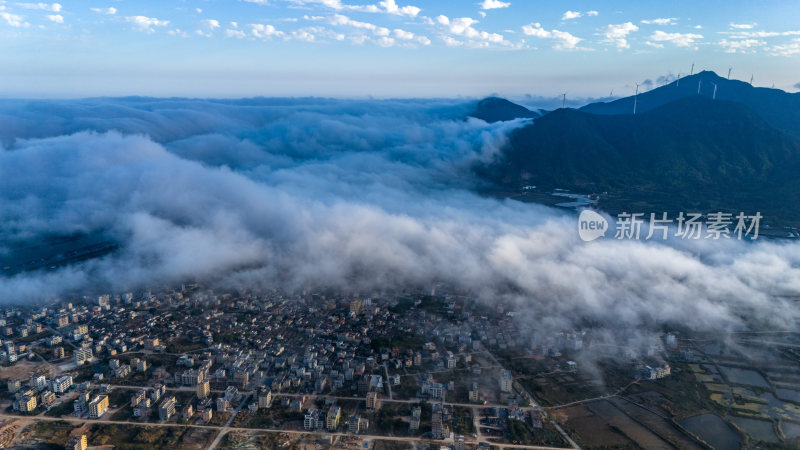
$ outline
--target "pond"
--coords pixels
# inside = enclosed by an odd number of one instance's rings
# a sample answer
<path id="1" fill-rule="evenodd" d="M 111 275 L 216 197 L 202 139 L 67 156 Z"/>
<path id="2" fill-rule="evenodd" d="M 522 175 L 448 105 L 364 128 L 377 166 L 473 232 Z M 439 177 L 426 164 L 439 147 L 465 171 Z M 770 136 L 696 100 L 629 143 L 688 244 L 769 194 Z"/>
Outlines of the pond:
<path id="1" fill-rule="evenodd" d="M 731 420 L 740 428 L 750 436 L 755 439 L 770 443 L 780 443 L 779 439 L 775 434 L 772 422 L 768 421 L 741 417 L 733 417 Z"/>
<path id="2" fill-rule="evenodd" d="M 769 385 L 762 375 L 755 371 L 750 369 L 744 369 L 726 366 L 720 366 L 721 369 L 726 377 L 731 383 L 747 385 L 765 388 L 769 388 Z"/>
<path id="3" fill-rule="evenodd" d="M 718 416 L 713 414 L 703 414 L 679 421 L 679 424 L 712 446 L 717 449 L 729 449 L 740 448 L 741 439 L 738 433 Z"/>

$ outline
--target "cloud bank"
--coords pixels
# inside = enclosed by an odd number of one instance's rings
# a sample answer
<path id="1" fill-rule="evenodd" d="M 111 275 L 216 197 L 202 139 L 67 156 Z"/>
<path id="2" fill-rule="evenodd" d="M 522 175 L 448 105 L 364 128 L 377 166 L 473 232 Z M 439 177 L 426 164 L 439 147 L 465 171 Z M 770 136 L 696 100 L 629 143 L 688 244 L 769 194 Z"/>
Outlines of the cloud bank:
<path id="1" fill-rule="evenodd" d="M 0 301 L 19 303 L 196 280 L 221 288 L 281 289 L 332 288 L 361 294 L 442 284 L 470 292 L 483 301 L 509 303 L 543 332 L 594 323 L 613 333 L 658 331 L 666 322 L 702 330 L 728 330 L 750 325 L 791 328 L 799 316 L 792 296 L 800 292 L 800 255 L 796 244 L 761 241 L 754 243 L 727 241 L 621 242 L 610 240 L 581 243 L 576 232 L 576 219 L 572 213 L 536 205 L 483 197 L 473 193 L 481 186 L 471 169 L 498 156 L 510 132 L 525 122 L 488 124 L 476 119 L 463 119 L 474 103 L 451 101 L 362 101 L 256 99 L 233 101 L 128 98 L 72 101 L 0 101 L 0 232 L 5 243 L 34 242 L 44 236 L 77 233 L 108 236 L 120 245 L 117 251 L 102 258 L 44 272 L 28 272 L 0 278 Z"/>

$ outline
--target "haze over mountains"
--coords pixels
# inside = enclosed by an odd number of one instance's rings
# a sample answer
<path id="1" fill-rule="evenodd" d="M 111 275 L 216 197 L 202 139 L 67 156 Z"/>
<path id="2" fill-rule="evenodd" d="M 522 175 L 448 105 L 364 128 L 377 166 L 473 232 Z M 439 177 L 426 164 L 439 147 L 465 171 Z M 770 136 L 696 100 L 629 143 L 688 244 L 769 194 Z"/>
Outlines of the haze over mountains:
<path id="1" fill-rule="evenodd" d="M 800 96 L 773 89 L 755 88 L 744 82 L 723 79 L 712 72 L 702 72 L 636 96 L 637 114 L 633 115 L 634 97 L 629 97 L 606 103 L 594 103 L 579 109 L 560 109 L 544 115 L 528 125 L 513 132 L 500 158 L 488 167 L 479 167 L 477 172 L 504 186 L 535 185 L 545 189 L 561 188 L 588 194 L 608 192 L 599 200 L 599 206 L 613 211 L 658 212 L 698 211 L 703 213 L 717 211 L 754 213 L 759 210 L 774 223 L 798 223 L 800 212 L 791 202 L 800 187 L 796 174 L 800 166 Z"/>

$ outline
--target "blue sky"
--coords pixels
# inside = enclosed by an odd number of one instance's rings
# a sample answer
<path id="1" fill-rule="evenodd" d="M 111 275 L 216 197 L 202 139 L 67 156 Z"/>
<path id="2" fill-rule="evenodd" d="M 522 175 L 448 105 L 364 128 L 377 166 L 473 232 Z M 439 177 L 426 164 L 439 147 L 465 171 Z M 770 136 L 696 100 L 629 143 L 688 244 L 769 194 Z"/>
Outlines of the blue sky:
<path id="1" fill-rule="evenodd" d="M 478 97 L 494 93 L 510 97 L 567 93 L 574 96 L 630 95 L 635 82 L 664 80 L 690 70 L 711 69 L 723 74 L 733 66 L 733 77 L 748 81 L 752 75 L 756 84 L 796 91 L 800 77 L 800 1 L 692 1 L 651 2 L 636 0 L 611 2 L 506 0 L 439 1 L 423 0 L 225 0 L 107 0 L 48 2 L 23 2 L 0 0 L 0 97 L 71 97 L 135 95 L 213 97 L 277 96 L 386 97 Z"/>

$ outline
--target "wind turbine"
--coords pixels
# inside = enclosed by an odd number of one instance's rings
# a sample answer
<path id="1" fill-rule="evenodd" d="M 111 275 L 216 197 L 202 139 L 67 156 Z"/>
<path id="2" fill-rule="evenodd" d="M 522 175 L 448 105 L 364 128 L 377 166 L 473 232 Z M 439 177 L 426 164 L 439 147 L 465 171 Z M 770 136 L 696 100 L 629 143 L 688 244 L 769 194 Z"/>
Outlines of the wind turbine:
<path id="1" fill-rule="evenodd" d="M 702 80 L 700 80 L 698 81 L 698 85 L 697 94 L 699 95 L 701 90 Z"/>
<path id="2" fill-rule="evenodd" d="M 681 78 L 681 73 L 679 72 L 677 76 L 676 88 L 677 87 L 679 87 L 679 83 Z"/>
<path id="3" fill-rule="evenodd" d="M 634 115 L 636 114 L 637 105 L 638 91 L 639 87 L 639 83 L 637 81 L 636 84 L 636 88 L 634 98 L 633 116 Z"/>
<path id="4" fill-rule="evenodd" d="M 753 84 L 754 78 L 752 74 L 751 75 L 750 81 L 751 87 Z"/>
<path id="5" fill-rule="evenodd" d="M 714 84 L 714 89 L 712 97 L 712 100 L 715 100 L 717 89 L 717 84 L 715 83 L 711 83 Z"/>
<path id="6" fill-rule="evenodd" d="M 732 72 L 732 67 L 729 67 L 727 78 L 729 80 L 730 80 L 731 70 Z"/>
<path id="7" fill-rule="evenodd" d="M 565 108 L 566 96 L 566 92 L 564 93 L 562 93 L 562 108 Z"/>
<path id="8" fill-rule="evenodd" d="M 691 67 L 690 76 L 694 75 L 693 74 L 693 71 L 695 63 L 693 62 Z"/>

